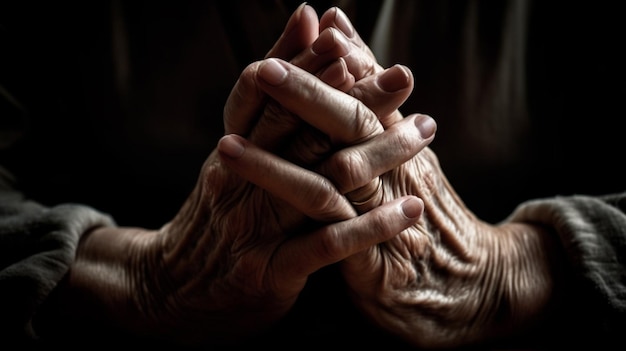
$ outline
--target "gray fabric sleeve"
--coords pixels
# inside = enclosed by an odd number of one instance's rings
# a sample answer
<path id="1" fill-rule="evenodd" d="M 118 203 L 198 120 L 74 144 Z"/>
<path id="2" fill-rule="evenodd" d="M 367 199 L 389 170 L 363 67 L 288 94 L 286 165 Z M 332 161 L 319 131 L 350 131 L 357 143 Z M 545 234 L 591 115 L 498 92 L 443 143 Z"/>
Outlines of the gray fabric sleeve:
<path id="1" fill-rule="evenodd" d="M 6 172 L 0 172 L 0 333 L 11 338 L 36 338 L 30 322 L 47 297 L 66 273 L 74 259 L 78 241 L 82 234 L 93 227 L 114 225 L 113 219 L 86 206 L 75 204 L 65 204 L 49 208 L 24 198 L 19 192 L 12 190 Z"/>
<path id="2" fill-rule="evenodd" d="M 622 334 L 626 327 L 626 193 L 597 197 L 578 195 L 535 200 L 520 204 L 509 220 L 516 221 L 533 222 L 554 228 L 560 239 L 568 259 L 569 270 L 575 283 L 564 294 L 567 300 L 562 309 L 567 318 L 572 317 L 571 323 L 579 326 L 585 332 L 577 335 L 570 330 L 568 338 L 572 340 L 580 339 L 586 341 L 593 339 L 604 342 L 611 340 L 623 340 Z"/>

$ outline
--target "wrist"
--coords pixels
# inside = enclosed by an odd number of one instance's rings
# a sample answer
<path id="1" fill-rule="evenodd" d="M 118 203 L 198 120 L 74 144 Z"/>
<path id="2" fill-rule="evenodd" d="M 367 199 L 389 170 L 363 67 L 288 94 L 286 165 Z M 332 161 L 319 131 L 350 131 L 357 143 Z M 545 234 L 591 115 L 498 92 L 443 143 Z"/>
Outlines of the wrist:
<path id="1" fill-rule="evenodd" d="M 501 251 L 501 258 L 505 271 L 511 274 L 502 280 L 509 283 L 503 295 L 505 303 L 503 307 L 510 311 L 511 330 L 515 330 L 514 336 L 523 336 L 527 342 L 548 323 L 552 320 L 557 309 L 566 279 L 565 259 L 564 252 L 557 236 L 551 228 L 531 223 L 517 222 L 509 222 L 501 226 L 506 235 L 510 237 L 509 243 L 504 245 Z"/>
<path id="2" fill-rule="evenodd" d="M 149 325 L 142 307 L 142 290 L 143 272 L 149 272 L 150 268 L 138 266 L 138 262 L 146 262 L 145 255 L 149 253 L 156 232 L 138 228 L 98 227 L 84 234 L 79 243 L 75 260 L 66 276 L 55 291 L 55 307 L 62 315 L 64 321 L 82 328 L 92 329 L 94 327 L 124 333 L 129 331 L 141 333 L 142 325 Z"/>
<path id="3" fill-rule="evenodd" d="M 484 316 L 490 316 L 482 331 L 477 332 L 477 340 L 507 339 L 520 331 L 525 333 L 549 318 L 558 299 L 557 287 L 563 275 L 563 264 L 564 260 L 557 236 L 548 228 L 530 223 L 508 221 L 495 225 L 482 221 L 469 210 L 446 179 L 434 154 L 422 151 L 424 155 L 419 166 L 420 174 L 418 187 L 419 195 L 423 200 L 425 208 L 422 223 L 425 232 L 435 235 L 433 240 L 445 242 L 449 254 L 462 262 L 469 263 L 477 267 L 476 272 L 483 272 L 482 282 L 484 306 L 488 306 L 489 310 L 480 312 Z"/>

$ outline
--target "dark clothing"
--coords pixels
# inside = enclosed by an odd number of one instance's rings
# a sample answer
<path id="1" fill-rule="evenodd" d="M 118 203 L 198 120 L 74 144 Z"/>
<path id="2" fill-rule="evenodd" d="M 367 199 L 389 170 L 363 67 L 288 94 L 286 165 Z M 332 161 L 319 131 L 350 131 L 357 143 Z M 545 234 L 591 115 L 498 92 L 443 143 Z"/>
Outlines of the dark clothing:
<path id="1" fill-rule="evenodd" d="M 157 228 L 173 217 L 193 187 L 201 166 L 223 132 L 221 108 L 244 66 L 262 58 L 281 33 L 288 17 L 299 3 L 281 2 L 113 2 L 66 4 L 17 2 L 0 6 L 0 163 L 4 168 L 0 194 L 0 333 L 22 331 L 33 337 L 30 322 L 71 263 L 80 234 L 96 225 L 124 225 Z M 625 31 L 616 4 L 514 1 L 395 1 L 395 9 L 377 1 L 361 3 L 347 2 L 345 9 L 360 34 L 368 41 L 384 66 L 402 62 L 415 72 L 415 91 L 401 111 L 428 113 L 438 121 L 438 133 L 432 146 L 455 189 L 480 218 L 496 223 L 512 213 L 512 218 L 541 223 L 556 229 L 581 287 L 563 307 L 574 311 L 549 343 L 618 339 L 626 318 L 626 201 L 620 123 L 626 117 L 622 104 L 626 99 L 626 61 L 621 46 Z M 292 341 L 317 346 L 332 344 L 339 346 L 369 346 L 378 341 L 395 348 L 403 347 L 365 322 L 341 293 L 341 282 L 331 267 L 313 276 L 291 317 L 259 343 L 276 346 L 293 346 Z M 374 24 L 387 15 L 395 26 L 385 32 Z M 309 2 L 321 14 L 331 2 Z"/>
<path id="2" fill-rule="evenodd" d="M 59 281 L 63 278 L 74 258 L 78 241 L 83 233 L 95 226 L 114 225 L 110 218 L 83 205 L 71 204 L 64 204 L 52 207 L 45 207 L 37 203 L 24 199 L 20 194 L 6 187 L 6 183 L 0 182 L 0 312 L 0 331 L 4 339 L 23 334 L 30 338 L 36 338 L 37 334 L 32 328 L 31 321 Z"/>

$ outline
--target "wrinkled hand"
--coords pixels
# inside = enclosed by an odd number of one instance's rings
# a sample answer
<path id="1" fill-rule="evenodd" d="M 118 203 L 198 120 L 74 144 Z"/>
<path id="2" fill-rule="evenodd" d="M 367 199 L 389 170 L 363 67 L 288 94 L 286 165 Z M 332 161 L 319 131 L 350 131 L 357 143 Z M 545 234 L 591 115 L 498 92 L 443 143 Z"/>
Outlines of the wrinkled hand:
<path id="1" fill-rule="evenodd" d="M 362 153 L 357 155 L 350 153 L 353 148 L 349 147 L 330 157 L 335 160 L 358 160 L 351 169 L 360 169 L 352 180 L 340 177 L 336 172 L 340 167 L 331 167 L 333 162 L 316 165 L 321 156 L 307 157 L 300 156 L 295 159 L 333 180 L 340 191 L 346 193 L 368 179 L 380 175 L 380 198 L 367 206 L 367 211 L 379 203 L 386 204 L 408 195 L 418 196 L 425 201 L 425 213 L 420 221 L 388 241 L 373 246 L 342 261 L 341 269 L 357 305 L 375 324 L 419 347 L 432 348 L 463 346 L 505 338 L 528 327 L 541 316 L 553 295 L 554 257 L 549 257 L 554 238 L 542 228 L 526 223 L 505 222 L 495 225 L 483 222 L 466 207 L 448 182 L 433 151 L 427 148 L 404 164 L 385 172 L 377 171 L 382 152 L 374 147 L 361 149 Z M 240 140 L 246 147 L 246 153 L 228 164 L 239 174 L 282 197 L 281 185 L 290 183 L 285 161 L 278 159 L 263 164 L 253 161 L 271 157 Z M 381 72 L 376 64 L 364 58 L 362 67 L 372 67 L 372 71 L 352 69 L 357 82 L 348 92 L 353 96 L 366 100 L 368 108 L 375 109 L 378 104 L 368 98 L 374 84 L 369 79 Z M 415 126 L 406 121 L 429 124 L 419 116 L 409 116 L 404 120 L 395 109 L 390 113 L 377 113 L 386 133 L 393 131 L 395 136 L 402 135 L 400 131 L 415 131 Z M 315 113 L 310 114 L 296 105 L 286 105 L 296 114 L 315 126 Z M 371 232 L 386 231 L 393 221 L 389 219 L 380 227 L 372 227 Z M 396 144 L 400 149 L 420 140 L 418 136 Z M 307 140 L 306 144 L 315 145 L 320 142 Z M 337 125 L 333 130 L 347 127 Z M 326 23 L 323 16 L 319 23 Z M 274 123 L 281 123 L 278 117 Z"/>
<path id="2" fill-rule="evenodd" d="M 121 329 L 135 334 L 170 339 L 189 344 L 239 341 L 268 327 L 287 313 L 305 284 L 309 274 L 392 237 L 415 222 L 421 213 L 421 201 L 413 197 L 403 197 L 360 216 L 330 180 L 295 164 L 281 169 L 292 177 L 274 190 L 280 195 L 275 195 L 238 177 L 222 164 L 226 153 L 244 159 L 264 150 L 239 143 L 238 136 L 228 136 L 220 144 L 221 156 L 215 150 L 203 165 L 196 187 L 174 219 L 156 231 L 139 228 L 97 228 L 83 236 L 75 261 L 66 281 L 73 297 L 93 301 L 85 304 L 90 309 L 77 312 L 102 317 Z M 235 104 L 230 99 L 224 114 L 229 116 L 262 115 L 266 95 L 276 94 L 273 98 L 281 105 L 296 104 L 310 111 L 325 112 L 314 119 L 333 140 L 345 144 L 368 141 L 365 145 L 380 152 L 379 172 L 395 167 L 415 154 L 432 139 L 422 138 L 417 129 L 401 135 L 393 131 L 383 131 L 375 112 L 362 103 L 327 84 L 321 84 L 317 77 L 283 61 L 272 59 L 250 65 L 236 86 L 262 86 L 247 104 Z M 341 73 L 346 64 L 340 61 L 339 70 L 334 72 L 331 56 L 310 56 L 316 59 L 308 62 L 306 53 L 293 59 L 318 68 L 318 75 L 327 79 L 347 77 L 347 84 L 338 84 L 346 89 L 352 84 L 349 74 Z M 277 65 L 288 71 L 292 82 L 304 83 L 318 92 L 314 99 L 298 84 L 275 85 Z M 292 18 L 296 18 L 296 37 L 305 37 L 312 32 L 304 23 L 312 19 L 302 6 Z M 345 158 L 337 157 L 326 168 L 332 170 L 338 167 L 347 172 L 335 172 L 339 178 L 356 179 Z M 406 139 L 415 139 L 412 148 L 397 147 L 390 152 L 384 148 Z M 397 109 L 401 97 L 389 100 L 388 110 Z M 252 162 L 273 164 L 274 158 L 251 158 Z M 321 35 L 310 46 L 323 41 L 325 37 Z M 231 97 L 243 90 L 236 87 Z M 291 40 L 288 34 L 283 40 L 288 44 Z M 320 222 L 333 222 L 321 228 Z"/>
<path id="3" fill-rule="evenodd" d="M 391 239 L 345 260 L 342 265 L 343 274 L 353 294 L 355 303 L 378 325 L 420 347 L 434 348 L 464 346 L 509 337 L 529 326 L 540 317 L 553 292 L 553 260 L 550 256 L 554 238 L 543 229 L 530 224 L 505 222 L 499 225 L 493 225 L 480 221 L 467 209 L 446 179 L 432 150 L 427 148 L 409 162 L 381 176 L 385 201 L 408 195 L 418 196 L 424 201 L 425 211 L 419 222 Z"/>
<path id="4" fill-rule="evenodd" d="M 370 49 L 362 40 L 346 16 L 339 8 L 333 7 L 322 15 L 319 22 L 320 36 L 309 49 L 304 50 L 289 62 L 309 72 L 316 72 L 322 81 L 353 96 L 376 115 L 379 122 L 364 126 L 357 139 L 343 140 L 332 136 L 341 125 L 323 125 L 317 116 L 327 113 L 322 106 L 313 106 L 314 111 L 305 111 L 297 100 L 286 107 L 269 98 L 261 118 L 257 119 L 257 111 L 251 108 L 231 118 L 228 110 L 225 111 L 226 134 L 234 133 L 245 137 L 256 145 L 296 164 L 311 169 L 322 160 L 331 158 L 330 167 L 320 167 L 315 170 L 333 181 L 361 213 L 381 204 L 380 183 L 376 173 L 382 170 L 371 167 L 363 168 L 357 178 L 349 179 L 341 165 L 365 166 L 369 157 L 366 148 L 341 150 L 348 146 L 364 142 L 378 135 L 389 126 L 404 119 L 398 108 L 408 97 L 413 87 L 413 78 L 409 68 L 397 65 L 385 70 L 378 64 Z M 253 82 L 253 79 L 245 79 L 242 84 L 237 85 L 227 106 L 238 106 L 245 104 L 252 107 L 261 105 L 260 101 L 268 97 L 264 94 L 258 94 L 258 86 L 246 86 L 245 82 Z M 433 135 L 435 127 L 430 118 L 420 118 L 418 122 L 425 139 Z M 286 31 L 290 35 L 284 35 L 266 57 L 271 57 L 281 52 L 279 43 L 294 41 L 290 38 L 302 33 L 295 31 Z M 398 150 L 387 150 L 399 154 L 409 155 L 408 148 L 402 147 Z M 305 87 L 312 93 L 318 92 L 320 83 Z M 305 99 L 316 99 L 315 94 L 308 94 Z M 250 97 L 257 97 L 255 103 L 250 103 Z M 390 131 L 392 135 L 401 133 L 397 130 Z M 275 98 L 266 86 L 267 94 Z M 303 9 L 314 12 L 309 6 Z M 353 118 L 354 123 L 363 123 Z M 338 60 L 329 62 L 338 56 Z M 321 65 L 328 66 L 320 70 Z M 382 146 L 380 137 L 378 145 Z"/>
<path id="5" fill-rule="evenodd" d="M 262 164 L 284 164 L 282 158 L 255 157 L 264 150 L 245 144 L 245 140 L 236 136 L 227 136 L 220 142 L 218 149 L 222 154 L 212 153 L 203 166 L 199 182 L 183 208 L 172 222 L 160 231 L 163 240 L 156 257 L 163 257 L 157 270 L 174 273 L 149 291 L 159 291 L 155 303 L 148 303 L 149 310 L 163 310 L 162 301 L 174 302 L 164 310 L 177 312 L 158 319 L 175 321 L 168 329 L 189 339 L 199 335 L 213 339 L 220 337 L 230 341 L 262 330 L 285 315 L 293 305 L 311 273 L 388 239 L 413 223 L 421 212 L 421 202 L 413 197 L 401 197 L 358 218 L 354 209 L 329 180 L 309 170 L 292 164 L 283 166 L 274 174 L 260 173 L 261 183 L 282 180 L 270 193 L 261 187 L 245 182 L 223 165 L 232 157 Z M 401 136 L 416 140 L 411 148 L 393 147 L 395 143 L 405 141 L 392 131 L 383 132 L 375 114 L 353 98 L 326 85 L 317 86 L 317 99 L 309 99 L 310 90 L 304 87 L 320 84 L 316 77 L 286 62 L 271 58 L 246 69 L 258 72 L 245 77 L 257 77 L 257 85 L 277 94 L 275 99 L 285 106 L 296 105 L 315 114 L 318 126 L 334 139 L 345 143 L 372 138 L 369 146 L 380 151 L 380 167 L 394 167 L 427 145 L 429 138 L 422 139 L 416 127 Z M 351 179 L 357 170 L 343 164 L 341 177 Z M 284 69 L 290 77 L 277 86 L 277 77 L 285 77 L 279 69 Z M 341 161 L 335 161 L 329 168 L 340 167 Z M 319 222 L 333 223 L 319 229 Z M 368 230 L 374 226 L 382 229 L 377 231 Z M 378 132 L 383 138 L 373 138 Z M 198 317 L 189 321 L 189 315 Z M 164 295 L 177 297 L 164 299 Z M 316 113 L 322 107 L 324 113 Z"/>
<path id="6" fill-rule="evenodd" d="M 496 226 L 483 222 L 466 207 L 448 182 L 433 151 L 426 147 L 416 156 L 400 166 L 380 174 L 383 207 L 409 195 L 423 199 L 425 211 L 418 222 L 387 241 L 376 244 L 339 262 L 342 273 L 357 306 L 377 325 L 419 347 L 432 348 L 464 346 L 506 338 L 525 329 L 541 318 L 553 295 L 554 267 L 558 258 L 551 256 L 555 238 L 547 231 L 533 224 L 505 222 Z M 272 158 L 242 140 L 245 150 L 237 159 L 230 159 L 229 166 L 239 174 L 277 195 L 288 197 L 291 192 L 297 197 L 297 179 L 290 180 L 291 174 L 285 160 L 276 158 L 269 162 L 260 163 L 255 160 Z M 355 169 L 363 170 L 362 174 L 375 174 L 379 151 L 371 147 Z M 397 123 L 386 130 L 400 130 L 406 133 L 405 145 L 421 141 L 414 125 Z M 395 219 L 389 217 L 370 227 L 370 234 L 388 231 Z M 420 115 L 408 116 L 405 121 L 418 122 Z M 353 238 L 363 235 L 360 228 L 355 230 Z M 374 215 L 379 207 L 367 213 Z"/>

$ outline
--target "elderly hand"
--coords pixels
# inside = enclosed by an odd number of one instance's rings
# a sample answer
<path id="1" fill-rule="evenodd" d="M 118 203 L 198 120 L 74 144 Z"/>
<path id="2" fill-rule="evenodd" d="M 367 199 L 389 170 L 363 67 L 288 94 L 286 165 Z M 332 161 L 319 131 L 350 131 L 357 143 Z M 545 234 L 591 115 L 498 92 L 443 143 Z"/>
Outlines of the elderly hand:
<path id="1" fill-rule="evenodd" d="M 378 122 L 365 126 L 360 139 L 343 140 L 332 137 L 332 128 L 321 126 L 315 115 L 326 112 L 316 106 L 314 111 L 302 111 L 302 106 L 292 106 L 292 111 L 270 99 L 264 106 L 261 100 L 267 99 L 266 94 L 260 94 L 258 86 L 247 86 L 244 82 L 256 82 L 252 79 L 241 80 L 229 98 L 228 106 L 248 105 L 249 109 L 239 109 L 234 119 L 229 111 L 225 111 L 226 132 L 241 135 L 260 147 L 299 165 L 307 168 L 330 156 L 339 164 L 347 165 L 355 161 L 354 157 L 364 157 L 365 153 L 354 152 L 354 149 L 340 150 L 350 145 L 363 142 L 378 135 L 394 123 L 401 121 L 403 117 L 398 108 L 408 97 L 413 87 L 413 76 L 408 68 L 398 65 L 385 70 L 377 62 L 371 51 L 361 39 L 346 16 L 339 8 L 333 7 L 322 15 L 319 23 L 320 35 L 311 46 L 292 58 L 289 62 L 309 72 L 316 72 L 322 81 L 353 96 L 376 115 Z M 331 179 L 353 203 L 359 212 L 364 212 L 380 204 L 381 198 L 379 179 L 375 173 L 381 171 L 368 167 L 360 169 L 358 178 L 347 179 L 345 170 L 329 161 L 330 166 L 316 170 Z M 292 30 L 283 35 L 267 57 L 288 55 L 279 44 L 294 41 L 293 37 L 310 38 L 313 34 L 302 35 L 302 31 Z M 425 139 L 434 133 L 435 125 L 429 117 L 419 117 L 420 126 Z M 301 19 L 314 17 L 314 10 L 304 5 L 300 14 Z M 315 86 L 302 85 L 314 93 L 318 91 L 318 85 L 325 85 L 318 82 Z M 259 106 L 265 107 L 261 118 L 257 119 Z M 394 152 L 410 155 L 404 147 Z M 381 148 L 385 139 L 380 137 L 378 144 Z M 361 160 L 358 165 L 365 166 L 367 162 Z M 398 134 L 398 130 L 390 130 L 390 134 Z M 250 97 L 256 97 L 256 101 L 251 103 Z M 314 94 L 304 99 L 316 98 Z M 330 130 L 328 134 L 323 133 L 323 129 Z M 307 121 L 301 116 L 310 116 Z M 271 97 L 271 90 L 266 90 Z M 330 62 L 338 56 L 338 60 Z M 356 124 L 361 122 L 353 119 Z"/>
<path id="2" fill-rule="evenodd" d="M 108 324 L 134 334 L 167 339 L 187 344 L 234 343 L 262 331 L 284 316 L 291 308 L 311 273 L 388 239 L 416 222 L 422 210 L 422 202 L 413 196 L 402 197 L 360 216 L 331 181 L 308 169 L 293 165 L 280 170 L 288 175 L 273 194 L 237 176 L 223 164 L 225 154 L 267 165 L 273 162 L 271 158 L 254 158 L 255 151 L 267 152 L 252 146 L 242 148 L 237 136 L 227 136 L 219 145 L 221 157 L 216 150 L 209 156 L 202 169 L 195 188 L 173 220 L 157 230 L 122 227 L 96 228 L 82 237 L 76 259 L 64 283 L 62 298 L 73 301 L 70 306 L 78 306 L 72 313 L 89 318 L 100 317 Z M 336 141 L 347 144 L 368 140 L 367 146 L 380 151 L 379 169 L 391 169 L 411 157 L 430 142 L 430 136 L 423 139 L 416 128 L 401 135 L 383 130 L 374 112 L 345 93 L 319 81 L 317 77 L 283 61 L 268 59 L 248 67 L 237 84 L 225 109 L 226 120 L 254 114 L 259 117 L 263 114 L 264 98 L 254 99 L 270 93 L 280 105 L 297 105 L 309 110 L 324 113 L 316 116 L 314 124 Z M 318 64 L 318 74 L 327 79 L 351 76 L 340 69 L 347 66 L 342 62 L 334 72 L 332 59 L 317 56 L 307 62 L 306 55 L 300 57 L 303 67 L 321 60 L 328 64 Z M 234 96 L 243 91 L 240 86 L 265 87 L 266 91 L 256 93 L 247 104 L 234 104 Z M 359 170 L 343 163 L 352 159 L 338 157 L 327 168 L 347 170 L 340 177 L 357 179 Z M 316 89 L 315 99 L 299 84 L 277 85 L 276 64 L 289 72 L 289 81 Z M 306 7 L 302 7 L 294 13 L 296 34 L 308 33 Z M 386 150 L 383 146 L 405 142 L 407 138 L 415 141 L 410 148 L 399 147 Z M 389 110 L 397 109 L 399 99 L 389 99 Z M 352 84 L 349 78 L 346 84 L 340 84 L 345 90 Z M 323 227 L 313 220 L 331 223 Z M 259 135 L 263 135 L 263 128 L 257 128 Z"/>
<path id="3" fill-rule="evenodd" d="M 352 292 L 356 305 L 379 326 L 419 347 L 434 348 L 465 346 L 507 338 L 525 329 L 541 318 L 552 297 L 555 274 L 554 268 L 558 258 L 553 255 L 555 237 L 544 229 L 533 224 L 505 222 L 495 226 L 481 221 L 466 207 L 448 182 L 433 151 L 427 148 L 410 161 L 380 177 L 384 196 L 383 204 L 408 194 L 423 198 L 425 211 L 420 221 L 388 241 L 376 245 L 345 260 L 341 267 L 345 279 Z"/>
<path id="4" fill-rule="evenodd" d="M 421 202 L 413 197 L 401 197 L 359 217 L 351 205 L 330 181 L 311 171 L 294 165 L 282 167 L 274 174 L 259 174 L 263 182 L 282 180 L 271 194 L 261 187 L 243 181 L 221 163 L 229 158 L 213 153 L 203 166 L 198 184 L 182 209 L 173 221 L 151 236 L 144 235 L 151 256 L 146 261 L 158 264 L 148 271 L 169 272 L 144 290 L 151 293 L 139 299 L 146 310 L 159 312 L 154 327 L 190 341 L 200 336 L 214 340 L 222 338 L 229 342 L 262 330 L 284 316 L 295 302 L 311 273 L 388 239 L 414 223 L 421 213 Z M 346 141 L 367 139 L 379 130 L 375 127 L 369 130 L 363 126 L 378 126 L 377 116 L 353 98 L 328 86 L 320 86 L 316 77 L 285 62 L 269 59 L 246 69 L 258 72 L 241 77 L 257 77 L 257 85 L 276 93 L 275 98 L 283 106 L 295 104 L 316 115 L 316 124 L 334 140 Z M 380 167 L 391 167 L 401 163 L 426 145 L 431 139 L 422 139 L 417 127 L 398 137 L 395 133 L 382 132 L 387 139 L 373 139 L 371 146 L 380 152 Z M 238 136 L 228 136 L 220 142 L 218 149 L 225 154 L 263 164 L 286 164 L 280 159 L 254 156 L 264 150 L 245 144 Z M 290 84 L 270 85 L 265 80 L 275 83 L 277 64 L 288 72 Z M 394 143 L 405 142 L 407 138 L 414 141 L 411 148 L 394 147 Z M 359 170 L 343 165 L 347 179 Z M 308 86 L 317 88 L 317 99 L 310 99 Z M 320 228 L 310 220 L 335 223 Z M 372 226 L 381 230 L 371 231 Z"/>
<path id="5" fill-rule="evenodd" d="M 339 265 L 357 306 L 379 326 L 419 347 L 433 348 L 463 346 L 509 337 L 516 331 L 522 331 L 542 316 L 553 295 L 553 282 L 558 272 L 553 269 L 560 258 L 551 255 L 555 237 L 541 227 L 532 224 L 507 222 L 495 226 L 481 221 L 466 207 L 448 182 L 432 150 L 427 148 L 402 165 L 388 171 L 380 172 L 381 155 L 391 149 L 412 148 L 425 142 L 415 126 L 428 117 L 412 115 L 390 126 L 379 138 L 394 132 L 387 149 L 375 147 L 361 149 L 362 153 L 350 154 L 355 145 L 335 154 L 345 156 L 331 159 L 354 160 L 344 171 L 351 170 L 355 175 L 338 182 L 340 191 L 345 192 L 356 186 L 349 179 L 368 179 L 364 174 L 379 176 L 382 208 L 408 196 L 416 196 L 424 200 L 425 213 L 419 221 L 399 234 L 344 259 Z M 227 158 L 228 165 L 239 174 L 274 194 L 296 202 L 301 196 L 297 189 L 298 180 L 284 159 L 274 158 L 243 140 L 238 140 L 239 148 L 236 157 Z M 369 228 L 370 234 L 387 233 L 395 219 L 389 216 Z M 319 165 L 319 172 L 332 176 L 331 161 Z M 329 128 L 336 132 L 348 124 L 334 124 Z M 361 237 L 363 233 L 360 228 L 355 230 L 353 237 Z M 306 120 L 308 107 L 299 111 Z M 283 84 L 300 83 L 287 78 Z M 374 139 L 361 145 L 375 145 Z M 224 150 L 225 144 L 223 139 L 219 150 Z"/>
<path id="6" fill-rule="evenodd" d="M 324 110 L 312 106 L 284 103 L 290 111 L 326 133 L 335 145 L 347 145 L 346 149 L 334 152 L 327 162 L 317 163 L 322 157 L 299 157 L 296 161 L 330 178 L 342 193 L 347 193 L 378 175 L 380 189 L 358 204 L 361 212 L 377 209 L 377 205 L 387 206 L 406 196 L 418 196 L 424 200 L 425 212 L 419 221 L 390 240 L 376 244 L 343 260 L 340 266 L 355 303 L 375 324 L 419 347 L 442 348 L 471 345 L 506 338 L 525 329 L 542 317 L 554 294 L 554 281 L 559 275 L 556 263 L 560 258 L 552 256 L 555 237 L 545 229 L 529 223 L 504 222 L 496 225 L 483 222 L 466 207 L 447 180 L 434 153 L 428 148 L 396 168 L 385 170 L 381 165 L 381 155 L 395 147 L 389 146 L 386 150 L 374 146 L 376 141 L 393 134 L 398 150 L 415 147 L 414 143 L 422 144 L 423 140 L 414 123 L 428 128 L 429 118 L 417 115 L 402 118 L 399 113 L 377 114 L 385 130 L 378 138 L 367 139 L 361 146 L 356 138 L 347 143 L 332 136 L 348 126 L 337 115 L 339 122 L 327 121 L 316 123 L 318 116 L 329 116 Z M 279 196 L 287 198 L 296 191 L 297 178 L 286 160 L 272 157 L 244 140 L 238 140 L 240 150 L 235 157 L 225 158 L 225 162 L 240 175 Z M 377 91 L 372 79 L 381 71 L 376 69 L 377 73 L 354 74 L 357 83 L 349 91 L 352 96 L 365 98 L 367 108 L 374 109 L 380 104 L 367 99 L 368 94 L 356 93 Z M 297 70 L 283 63 L 289 77 L 273 84 L 302 84 L 290 78 Z M 394 219 L 388 218 L 381 227 L 373 226 L 370 233 L 386 232 Z M 342 171 L 351 170 L 352 177 L 341 177 Z M 272 96 L 273 86 L 261 85 Z M 292 184 L 293 188 L 282 189 L 282 184 Z M 307 91 L 313 88 L 304 85 L 302 90 Z M 337 164 L 350 165 L 343 169 Z M 353 152 L 358 145 L 360 152 Z M 354 236 L 363 235 L 355 231 Z"/>

